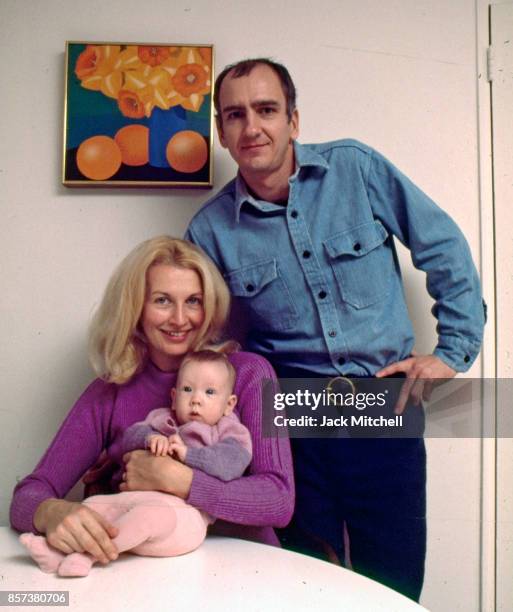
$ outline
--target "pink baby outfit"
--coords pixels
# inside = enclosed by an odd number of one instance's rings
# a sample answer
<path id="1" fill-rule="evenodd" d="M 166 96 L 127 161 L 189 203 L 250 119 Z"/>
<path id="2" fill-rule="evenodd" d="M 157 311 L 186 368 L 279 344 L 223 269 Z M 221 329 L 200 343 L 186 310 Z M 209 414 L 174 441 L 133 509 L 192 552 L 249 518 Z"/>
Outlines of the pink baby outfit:
<path id="1" fill-rule="evenodd" d="M 134 491 L 108 495 L 99 495 L 88 498 L 83 503 L 100 514 L 119 529 L 118 537 L 113 538 L 113 542 L 119 552 L 130 551 L 136 554 L 146 556 L 175 556 L 190 552 L 199 546 L 204 540 L 209 517 L 180 498 L 157 491 Z M 95 560 L 88 553 L 74 553 L 66 555 L 47 544 L 45 537 L 28 532 L 20 535 L 20 541 L 27 549 L 42 571 L 49 573 L 57 573 L 61 576 L 87 576 Z"/>

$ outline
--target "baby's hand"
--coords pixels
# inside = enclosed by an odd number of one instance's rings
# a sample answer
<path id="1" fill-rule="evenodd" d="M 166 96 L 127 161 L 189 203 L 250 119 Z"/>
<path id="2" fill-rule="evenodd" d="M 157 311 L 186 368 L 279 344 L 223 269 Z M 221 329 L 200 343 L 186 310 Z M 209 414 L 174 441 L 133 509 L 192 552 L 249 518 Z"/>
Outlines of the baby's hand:
<path id="1" fill-rule="evenodd" d="M 174 434 L 168 437 L 169 445 L 169 454 L 178 458 L 182 462 L 184 462 L 186 457 L 187 451 L 187 447 L 183 441 L 179 434 Z"/>
<path id="2" fill-rule="evenodd" d="M 148 441 L 149 445 L 149 449 L 151 453 L 157 456 L 166 456 L 170 449 L 169 439 L 165 436 L 160 434 L 155 434 L 148 437 Z"/>

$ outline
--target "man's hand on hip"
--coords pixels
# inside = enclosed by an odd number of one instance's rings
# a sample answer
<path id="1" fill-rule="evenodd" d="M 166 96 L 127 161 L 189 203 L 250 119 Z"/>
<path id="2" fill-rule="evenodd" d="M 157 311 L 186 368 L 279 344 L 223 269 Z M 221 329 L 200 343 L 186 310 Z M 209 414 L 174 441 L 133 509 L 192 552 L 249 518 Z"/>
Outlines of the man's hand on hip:
<path id="1" fill-rule="evenodd" d="M 436 380 L 453 378 L 458 373 L 435 355 L 416 355 L 407 359 L 396 362 L 380 370 L 376 373 L 376 377 L 380 378 L 400 373 L 406 374 L 406 380 L 402 386 L 396 405 L 394 409 L 395 414 L 402 414 L 410 397 L 415 405 L 419 405 L 422 400 L 429 401 Z"/>

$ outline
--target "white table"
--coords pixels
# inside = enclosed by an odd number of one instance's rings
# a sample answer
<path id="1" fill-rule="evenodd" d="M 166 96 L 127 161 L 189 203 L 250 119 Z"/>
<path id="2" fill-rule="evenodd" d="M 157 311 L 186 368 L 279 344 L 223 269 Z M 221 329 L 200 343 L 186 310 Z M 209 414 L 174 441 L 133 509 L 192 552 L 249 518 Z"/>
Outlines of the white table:
<path id="1" fill-rule="evenodd" d="M 198 610 L 228 612 L 234 610 L 246 612 L 267 611 L 336 610 L 352 612 L 418 612 L 425 609 L 399 594 L 375 582 L 350 571 L 310 557 L 272 547 L 234 539 L 209 537 L 199 549 L 187 555 L 171 558 L 152 558 L 125 554 L 107 566 L 94 566 L 89 576 L 84 578 L 63 578 L 41 572 L 18 541 L 16 533 L 6 527 L 0 527 L 0 590 L 69 591 L 70 608 L 57 607 L 53 609 L 105 612 L 156 611 L 162 609 L 180 612 L 194 612 Z M 16 607 L 11 610 L 27 610 L 27 607 Z M 30 609 L 50 609 L 38 607 Z"/>

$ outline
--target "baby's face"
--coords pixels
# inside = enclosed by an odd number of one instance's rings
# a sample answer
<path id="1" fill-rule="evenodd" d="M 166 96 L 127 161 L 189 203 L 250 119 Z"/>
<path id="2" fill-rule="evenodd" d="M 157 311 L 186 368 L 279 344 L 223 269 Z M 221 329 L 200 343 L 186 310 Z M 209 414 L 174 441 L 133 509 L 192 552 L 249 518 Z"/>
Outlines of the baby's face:
<path id="1" fill-rule="evenodd" d="M 196 362 L 187 362 L 180 370 L 176 388 L 172 390 L 173 407 L 178 424 L 183 424 L 190 421 L 198 421 L 214 426 L 222 417 L 231 413 L 236 403 L 236 398 L 232 393 L 229 374 L 225 364 L 217 362 Z"/>

